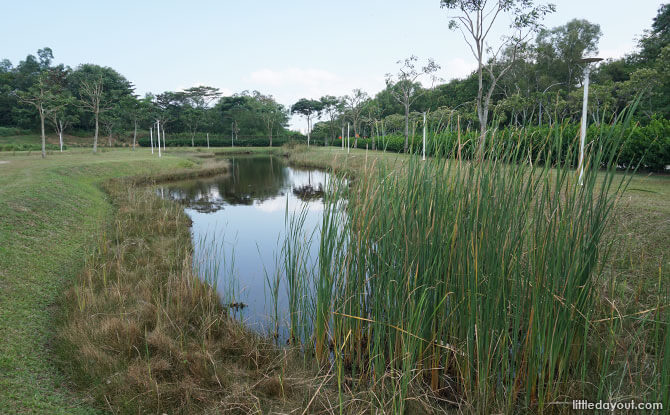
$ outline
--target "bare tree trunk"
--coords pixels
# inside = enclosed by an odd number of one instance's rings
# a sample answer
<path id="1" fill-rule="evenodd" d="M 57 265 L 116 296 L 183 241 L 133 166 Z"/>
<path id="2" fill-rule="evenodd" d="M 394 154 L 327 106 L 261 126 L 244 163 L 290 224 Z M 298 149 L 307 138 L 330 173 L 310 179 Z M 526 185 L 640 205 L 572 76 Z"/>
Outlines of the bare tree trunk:
<path id="1" fill-rule="evenodd" d="M 354 148 L 359 148 L 357 147 L 358 133 L 357 123 L 355 120 L 354 123 Z"/>
<path id="2" fill-rule="evenodd" d="M 404 152 L 407 153 L 408 149 L 409 124 L 409 106 L 406 102 L 404 105 L 405 113 L 405 119 L 404 134 L 405 138 L 404 145 Z"/>
<path id="3" fill-rule="evenodd" d="M 132 149 L 134 152 L 136 144 L 137 128 L 137 120 L 135 120 L 134 123 L 134 129 L 133 144 Z"/>
<path id="4" fill-rule="evenodd" d="M 99 130 L 99 112 L 95 110 L 95 117 L 94 115 L 95 121 L 95 128 L 94 143 L 93 152 L 96 153 L 97 151 L 98 138 Z"/>
<path id="5" fill-rule="evenodd" d="M 376 142 L 378 138 L 378 133 L 379 133 L 378 129 L 377 120 L 375 120 L 373 134 L 374 132 L 374 135 L 372 141 L 372 150 L 376 150 Z"/>
<path id="6" fill-rule="evenodd" d="M 41 139 L 42 147 L 41 154 L 42 158 L 46 158 L 46 147 L 45 126 L 45 118 L 44 111 L 41 107 L 40 109 L 41 129 Z"/>
<path id="7" fill-rule="evenodd" d="M 63 150 L 63 129 L 61 124 L 61 127 L 59 131 L 59 136 L 60 152 L 64 151 Z"/>

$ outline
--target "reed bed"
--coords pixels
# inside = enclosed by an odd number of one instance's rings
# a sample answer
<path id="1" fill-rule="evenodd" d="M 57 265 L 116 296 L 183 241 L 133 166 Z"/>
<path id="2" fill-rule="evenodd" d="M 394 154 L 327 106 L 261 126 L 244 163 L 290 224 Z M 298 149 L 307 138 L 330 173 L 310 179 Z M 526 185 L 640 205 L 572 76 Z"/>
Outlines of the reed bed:
<path id="1" fill-rule="evenodd" d="M 627 397 L 615 392 L 623 374 L 613 362 L 621 332 L 621 319 L 614 315 L 604 315 L 599 291 L 607 282 L 602 279 L 602 264 L 606 261 L 608 241 L 604 237 L 615 204 L 628 183 L 629 175 L 615 174 L 631 116 L 625 114 L 613 121 L 625 128 L 605 128 L 588 146 L 582 183 L 572 164 L 579 152 L 578 138 L 565 144 L 560 130 L 554 128 L 539 148 L 529 149 L 491 135 L 487 152 L 477 161 L 461 161 L 459 147 L 447 152 L 451 157 L 422 160 L 413 156 L 401 168 L 387 169 L 382 165 L 361 176 L 355 186 L 337 182 L 326 192 L 325 209 L 320 231 L 319 252 L 313 268 L 302 271 L 312 287 L 288 294 L 290 298 L 302 299 L 302 303 L 290 302 L 291 327 L 308 324 L 312 334 L 303 340 L 322 366 L 335 365 L 341 409 L 352 390 L 371 390 L 370 412 L 415 413 L 420 400 L 426 412 L 454 409 L 470 413 L 542 413 L 569 412 L 572 399 L 615 401 Z M 648 329 L 657 366 L 649 380 L 651 387 L 641 399 L 668 402 L 670 314 L 659 302 L 655 319 Z M 301 252 L 285 251 L 285 263 L 306 263 Z M 287 245 L 296 245 L 301 234 L 294 226 L 287 234 Z M 551 165 L 537 160 L 555 160 Z M 299 310 L 312 310 L 308 316 Z"/>

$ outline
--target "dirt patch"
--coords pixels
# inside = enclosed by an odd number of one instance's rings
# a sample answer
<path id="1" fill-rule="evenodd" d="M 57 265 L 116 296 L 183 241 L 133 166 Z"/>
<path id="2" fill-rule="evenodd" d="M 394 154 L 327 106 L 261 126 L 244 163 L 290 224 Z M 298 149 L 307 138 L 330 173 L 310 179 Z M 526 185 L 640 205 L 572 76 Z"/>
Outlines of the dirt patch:
<path id="1" fill-rule="evenodd" d="M 0 160 L 0 166 L 2 164 L 6 164 L 10 162 L 8 161 L 6 161 Z"/>

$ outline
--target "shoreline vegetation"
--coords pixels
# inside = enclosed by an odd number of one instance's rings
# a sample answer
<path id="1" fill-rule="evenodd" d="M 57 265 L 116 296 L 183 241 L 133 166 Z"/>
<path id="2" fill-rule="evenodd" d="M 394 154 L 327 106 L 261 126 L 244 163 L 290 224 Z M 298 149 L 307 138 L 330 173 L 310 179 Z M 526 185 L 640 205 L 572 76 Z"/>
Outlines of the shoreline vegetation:
<path id="1" fill-rule="evenodd" d="M 301 146 L 278 149 L 249 148 L 198 152 L 169 150 L 165 163 L 152 160 L 142 168 L 128 167 L 136 153 L 124 157 L 123 168 L 99 167 L 103 162 L 82 160 L 50 168 L 67 177 L 98 173 L 98 179 L 87 179 L 87 191 L 99 192 L 104 188 L 107 207 L 99 210 L 102 226 L 89 225 L 88 230 L 97 229 L 93 251 L 71 268 L 70 275 L 78 273 L 78 278 L 66 277 L 50 290 L 50 298 L 57 298 L 64 287 L 71 286 L 60 305 L 62 311 L 56 351 L 43 350 L 40 355 L 56 361 L 72 382 L 78 386 L 84 397 L 79 404 L 53 403 L 68 413 L 76 406 L 84 414 L 98 410 L 134 414 L 140 409 L 157 413 L 183 413 L 220 411 L 226 413 L 262 413 L 300 409 L 310 413 L 368 413 L 375 407 L 389 414 L 403 408 L 407 413 L 441 413 L 445 410 L 458 412 L 455 396 L 435 395 L 431 388 L 416 387 L 417 377 L 407 380 L 391 376 L 376 383 L 363 382 L 336 358 L 319 367 L 314 358 L 290 348 L 282 348 L 230 321 L 213 288 L 194 275 L 190 264 L 192 248 L 188 227 L 190 222 L 180 207 L 137 185 L 225 172 L 225 166 L 209 166 L 209 153 L 225 154 L 266 153 L 287 156 L 289 163 L 306 167 L 329 168 L 365 182 L 376 170 L 408 170 L 407 156 L 352 149 L 349 157 L 336 149 L 310 149 Z M 662 282 L 667 280 L 667 234 L 670 209 L 664 199 L 667 194 L 667 177 L 634 176 L 610 223 L 621 233 L 617 239 L 610 235 L 610 261 L 602 265 L 605 284 L 593 287 L 595 314 L 609 313 L 607 328 L 597 333 L 612 343 L 601 360 L 612 364 L 595 366 L 602 376 L 619 380 L 619 389 L 601 390 L 605 400 L 625 396 L 645 400 L 658 387 L 668 384 L 668 369 L 650 375 L 650 366 L 667 367 L 669 352 L 661 353 L 657 346 L 670 343 L 662 329 L 668 318 L 667 298 Z M 0 159 L 27 164 L 21 157 L 0 155 Z M 16 405 L 35 405 L 15 402 L 0 393 L 0 401 Z M 88 243 L 80 237 L 71 256 Z M 563 412 L 570 409 L 548 406 L 544 412 Z M 356 347 L 345 334 L 345 342 L 335 347 Z M 46 325 L 56 312 L 51 309 L 43 318 Z M 160 170 L 173 169 L 168 173 L 150 171 L 164 163 Z M 112 151 L 100 157 L 116 157 L 121 151 Z M 530 400 L 529 412 L 537 409 L 537 401 Z M 480 411 L 465 404 L 462 411 Z M 0 268 L 3 273 L 11 271 L 11 266 Z"/>

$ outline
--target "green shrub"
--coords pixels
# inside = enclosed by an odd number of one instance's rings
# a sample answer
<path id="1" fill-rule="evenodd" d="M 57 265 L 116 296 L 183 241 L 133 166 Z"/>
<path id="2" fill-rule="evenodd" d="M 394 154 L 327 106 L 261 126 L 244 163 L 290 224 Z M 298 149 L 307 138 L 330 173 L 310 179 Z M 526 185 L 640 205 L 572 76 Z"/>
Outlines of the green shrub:
<path id="1" fill-rule="evenodd" d="M 623 132 L 621 124 L 611 125 L 607 124 L 589 125 L 587 132 L 587 146 L 593 147 L 593 137 L 610 137 L 609 131 L 614 129 L 617 137 L 621 136 L 626 137 L 619 159 L 621 168 L 636 167 L 651 171 L 663 171 L 670 162 L 670 120 L 655 117 L 649 124 L 642 126 L 629 126 Z M 530 156 L 535 163 L 546 163 L 549 156 L 551 165 L 568 161 L 575 167 L 578 162 L 578 154 L 565 151 L 570 147 L 579 142 L 580 124 L 566 122 L 557 126 L 548 126 L 508 127 L 494 131 L 492 140 L 513 148 L 519 147 L 521 152 Z M 426 151 L 428 155 L 456 156 L 460 147 L 460 158 L 471 159 L 476 152 L 476 147 L 479 140 L 479 132 L 475 130 L 465 130 L 460 132 L 460 139 L 457 131 L 444 131 L 437 133 L 432 132 L 427 135 Z M 356 144 L 357 148 L 373 148 L 372 143 L 374 138 L 377 149 L 392 152 L 404 152 L 404 136 L 394 134 L 372 138 L 359 138 Z M 409 152 L 414 154 L 422 152 L 422 136 L 418 134 L 409 138 Z M 561 151 L 545 152 L 549 146 L 555 147 L 555 142 L 560 139 Z M 571 160 L 557 160 L 557 153 L 562 155 L 571 154 Z M 341 141 L 337 140 L 332 146 L 341 146 Z M 351 138 L 351 146 L 355 146 L 355 140 Z"/>
<path id="2" fill-rule="evenodd" d="M 269 146 L 270 142 L 268 138 L 241 138 L 234 141 L 234 146 L 239 147 L 262 147 Z M 171 138 L 173 137 L 167 139 L 166 144 L 167 147 L 192 147 L 192 142 L 190 138 Z M 210 136 L 209 143 L 210 147 L 231 147 L 231 138 L 215 137 Z M 272 141 L 272 146 L 277 147 L 281 146 L 289 141 L 289 137 L 275 137 Z M 207 147 L 207 141 L 206 137 L 197 137 L 193 140 L 193 144 L 197 147 Z M 138 144 L 143 147 L 147 147 L 151 146 L 150 138 L 146 137 L 138 139 Z M 154 145 L 156 145 L 156 141 L 154 139 Z"/>
<path id="3" fill-rule="evenodd" d="M 8 144 L 0 144 L 0 151 L 41 151 L 41 144 L 10 143 Z M 46 151 L 59 151 L 60 147 L 58 145 L 50 144 L 46 144 Z M 65 144 L 63 147 L 64 150 L 68 148 Z"/>
<path id="4" fill-rule="evenodd" d="M 29 130 L 13 127 L 4 127 L 0 126 L 0 137 L 4 137 L 20 135 L 25 135 L 33 133 Z"/>

